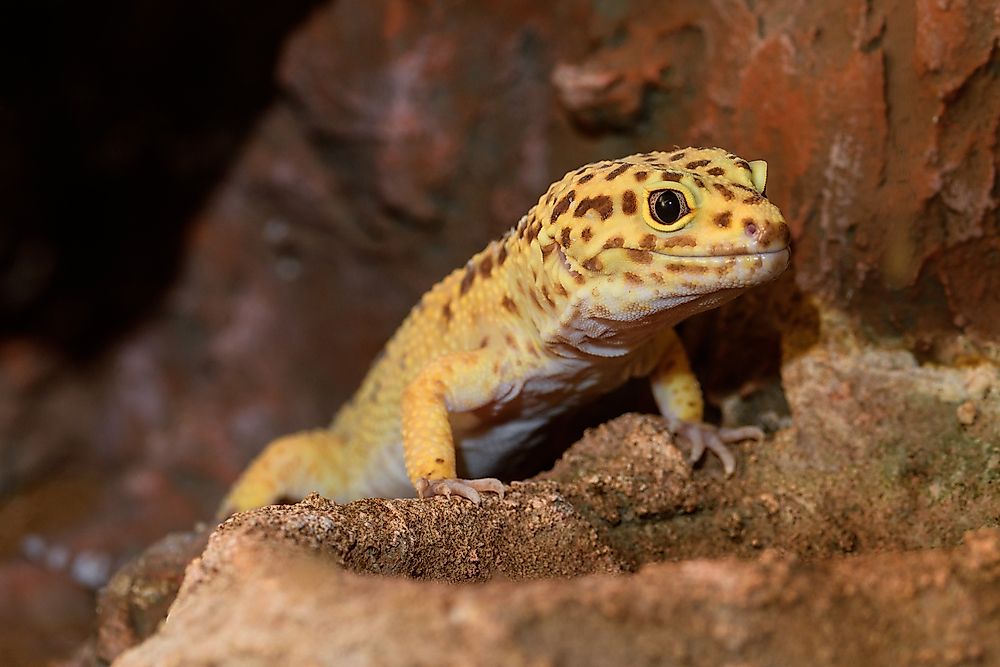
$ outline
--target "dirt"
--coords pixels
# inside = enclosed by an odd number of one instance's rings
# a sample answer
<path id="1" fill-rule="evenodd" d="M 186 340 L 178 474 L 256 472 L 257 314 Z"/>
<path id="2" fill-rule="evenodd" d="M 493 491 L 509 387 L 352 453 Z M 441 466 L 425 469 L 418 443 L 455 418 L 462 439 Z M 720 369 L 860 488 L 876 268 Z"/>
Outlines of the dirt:
<path id="1" fill-rule="evenodd" d="M 320 664 L 440 665 L 503 664 L 774 665 L 991 664 L 1000 653 L 1000 627 L 995 608 L 1000 589 L 1000 530 L 984 530 L 968 535 L 964 544 L 956 549 L 843 558 L 811 563 L 767 553 L 752 561 L 703 559 L 649 565 L 629 577 L 596 573 L 573 579 L 455 585 L 359 575 L 340 568 L 321 555 L 248 530 L 230 529 L 215 536 L 204 556 L 191 567 L 184 587 L 167 623 L 154 638 L 120 658 L 115 665 Z"/>

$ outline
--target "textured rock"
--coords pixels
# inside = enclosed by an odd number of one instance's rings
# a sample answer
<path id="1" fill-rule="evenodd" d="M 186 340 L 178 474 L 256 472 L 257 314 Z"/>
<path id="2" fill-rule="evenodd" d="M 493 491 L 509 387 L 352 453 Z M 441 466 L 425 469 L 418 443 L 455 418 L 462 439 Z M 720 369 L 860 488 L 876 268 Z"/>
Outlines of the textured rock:
<path id="1" fill-rule="evenodd" d="M 119 570 L 100 594 L 98 604 L 98 632 L 94 651 L 97 658 L 109 662 L 126 649 L 138 643 L 156 630 L 174 599 L 181 584 L 184 567 L 201 552 L 207 543 L 208 530 L 170 534 L 146 550 L 142 555 Z"/>
<path id="2" fill-rule="evenodd" d="M 800 664 L 833 665 L 928 664 L 988 664 L 1000 658 L 1000 626 L 994 610 L 1000 593 L 1000 532 L 994 529 L 968 535 L 964 547 L 949 551 L 873 555 L 806 564 L 769 553 L 752 562 L 699 560 L 651 565 L 630 576 L 594 575 L 566 580 L 453 585 L 361 576 L 345 571 L 321 556 L 243 530 L 216 534 L 204 555 L 190 567 L 185 584 L 160 634 L 114 662 L 121 667 L 146 665 L 291 664 L 343 665 L 594 664 Z"/>

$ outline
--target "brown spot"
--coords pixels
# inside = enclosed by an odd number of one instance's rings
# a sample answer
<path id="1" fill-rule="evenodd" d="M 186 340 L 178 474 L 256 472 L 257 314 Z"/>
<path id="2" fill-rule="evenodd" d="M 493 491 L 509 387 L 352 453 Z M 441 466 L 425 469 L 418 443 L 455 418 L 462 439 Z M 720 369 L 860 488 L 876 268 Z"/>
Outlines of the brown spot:
<path id="1" fill-rule="evenodd" d="M 485 256 L 481 261 L 479 267 L 480 274 L 485 278 L 487 278 L 490 276 L 493 266 L 493 260 L 491 256 Z"/>
<path id="2" fill-rule="evenodd" d="M 440 465 L 445 463 L 444 459 L 442 458 L 435 458 L 435 463 L 439 464 Z"/>
<path id="3" fill-rule="evenodd" d="M 629 248 L 631 249 L 627 249 L 627 254 L 632 261 L 641 264 L 648 264 L 652 262 L 652 253 L 647 250 L 639 250 Z"/>
<path id="4" fill-rule="evenodd" d="M 542 290 L 542 294 L 543 296 L 550 306 L 555 306 L 555 303 L 551 296 L 549 292 L 548 287 L 543 285 Z"/>
<path id="5" fill-rule="evenodd" d="M 589 271 L 598 272 L 603 269 L 603 265 L 599 258 L 595 256 L 583 262 L 582 266 Z"/>
<path id="6" fill-rule="evenodd" d="M 510 347 L 514 349 L 518 349 L 518 345 L 516 340 L 512 334 L 508 333 L 505 336 L 505 340 Z"/>
<path id="7" fill-rule="evenodd" d="M 669 271 L 675 273 L 679 273 L 684 272 L 685 268 L 684 265 L 676 263 L 667 264 L 665 268 Z"/>
<path id="8" fill-rule="evenodd" d="M 561 231 L 561 245 L 565 248 L 570 246 L 571 242 L 571 228 L 567 227 L 563 227 Z"/>
<path id="9" fill-rule="evenodd" d="M 454 316 L 449 303 L 445 303 L 442 308 L 441 312 L 446 322 L 450 322 Z"/>
<path id="10" fill-rule="evenodd" d="M 679 236 L 666 239 L 662 242 L 665 248 L 672 248 L 677 246 L 692 247 L 698 245 L 696 240 L 693 236 L 687 235 L 685 236 Z"/>
<path id="11" fill-rule="evenodd" d="M 618 248 L 623 247 L 624 243 L 624 238 L 620 236 L 616 236 L 609 239 L 603 244 L 603 249 Z"/>
<path id="12" fill-rule="evenodd" d="M 702 167 L 708 165 L 711 161 L 707 159 L 700 160 L 692 161 L 685 165 L 685 168 L 690 169 L 694 169 Z"/>
<path id="13" fill-rule="evenodd" d="M 791 242 L 791 238 L 790 229 L 787 225 L 783 224 L 779 226 L 779 235 L 782 242 L 786 246 Z"/>
<path id="14" fill-rule="evenodd" d="M 696 185 L 701 189 L 707 189 L 707 187 L 704 182 L 701 178 L 697 176 L 692 177 Z"/>
<path id="15" fill-rule="evenodd" d="M 528 228 L 526 233 L 525 238 L 528 242 L 534 241 L 541 229 L 541 224 L 537 222 L 533 222 Z"/>
<path id="16" fill-rule="evenodd" d="M 547 257 L 550 254 L 558 247 L 558 243 L 554 241 L 546 245 L 541 248 L 543 259 Z"/>
<path id="17" fill-rule="evenodd" d="M 708 249 L 708 255 L 713 256 L 728 256 L 736 254 L 745 254 L 749 252 L 745 245 L 735 245 L 731 242 L 727 241 L 728 242 L 717 244 L 712 244 Z"/>
<path id="18" fill-rule="evenodd" d="M 559 282 L 557 281 L 554 285 L 555 290 L 562 296 L 568 296 L 568 293 L 564 286 Z"/>
<path id="19" fill-rule="evenodd" d="M 727 201 L 731 201 L 735 196 L 733 192 L 724 185 L 719 183 L 714 183 L 713 186 Z"/>
<path id="20" fill-rule="evenodd" d="M 602 220 L 606 220 L 613 214 L 613 202 L 611 198 L 605 195 L 599 195 L 594 197 L 589 197 L 582 199 L 574 212 L 574 217 L 582 217 L 591 209 L 596 210 L 599 214 Z"/>
<path id="21" fill-rule="evenodd" d="M 501 303 L 504 308 L 510 312 L 514 314 L 518 314 L 518 309 L 515 303 L 509 296 L 505 295 L 502 300 Z"/>
<path id="22" fill-rule="evenodd" d="M 460 285 L 460 294 L 464 295 L 471 287 L 475 278 L 476 273 L 474 268 L 471 263 L 466 265 L 466 271 Z"/>
<path id="23" fill-rule="evenodd" d="M 590 226 L 586 226 L 581 233 L 581 237 L 584 242 L 589 242 L 592 238 L 593 234 L 592 230 Z"/>
<path id="24" fill-rule="evenodd" d="M 653 272 L 650 274 L 654 281 L 659 284 L 664 284 L 664 280 L 663 275 L 657 272 Z"/>
<path id="25" fill-rule="evenodd" d="M 585 174 L 578 179 L 577 184 L 584 184 L 588 182 L 593 178 L 593 174 Z"/>
<path id="26" fill-rule="evenodd" d="M 706 172 L 709 174 L 715 176 L 720 176 L 724 174 L 725 170 L 720 167 L 713 167 Z"/>
<path id="27" fill-rule="evenodd" d="M 732 187 L 733 187 L 746 191 L 752 194 L 757 194 L 757 191 L 750 187 L 742 184 L 734 183 L 733 182 Z"/>
<path id="28" fill-rule="evenodd" d="M 585 283 L 586 279 L 582 274 L 573 270 L 570 270 L 571 275 L 576 283 L 581 285 Z"/>
<path id="29" fill-rule="evenodd" d="M 728 228 L 731 223 L 731 211 L 725 211 L 720 213 L 715 216 L 714 221 L 717 226 L 721 228 Z"/>
<path id="30" fill-rule="evenodd" d="M 753 195 L 745 199 L 742 203 L 749 205 L 754 205 L 762 203 L 767 200 L 763 196 L 755 192 Z"/>
<path id="31" fill-rule="evenodd" d="M 626 281 L 630 283 L 637 284 L 641 284 L 642 280 L 637 274 L 630 272 L 625 272 L 624 275 Z"/>
<path id="32" fill-rule="evenodd" d="M 489 340 L 490 340 L 488 336 L 484 336 L 481 340 L 479 346 L 482 350 L 482 348 L 486 348 L 489 344 Z"/>
<path id="33" fill-rule="evenodd" d="M 626 190 L 622 195 L 622 212 L 627 215 L 631 215 L 637 212 L 637 198 L 635 193 L 631 190 Z"/>
<path id="34" fill-rule="evenodd" d="M 607 174 L 606 173 L 605 179 L 608 181 L 612 181 L 623 173 L 629 168 L 629 164 L 622 164 Z"/>
<path id="35" fill-rule="evenodd" d="M 663 171 L 661 175 L 662 180 L 675 181 L 680 181 L 682 177 L 682 174 L 676 172 L 668 171 Z"/>
<path id="36" fill-rule="evenodd" d="M 739 158 L 738 160 L 735 160 L 735 164 L 740 167 L 748 171 L 749 172 L 753 172 L 748 162 Z"/>
<path id="37" fill-rule="evenodd" d="M 641 248 L 650 249 L 655 248 L 657 239 L 655 235 L 651 234 L 644 235 L 639 244 Z"/>
<path id="38" fill-rule="evenodd" d="M 638 171 L 634 173 L 635 180 L 638 182 L 642 182 L 646 180 L 648 176 L 648 171 Z"/>
<path id="39" fill-rule="evenodd" d="M 492 370 L 494 375 L 500 374 L 499 373 L 500 367 L 500 363 L 499 361 L 495 361 Z"/>
<path id="40" fill-rule="evenodd" d="M 674 162 L 678 161 L 684 158 L 685 154 L 685 152 L 678 152 L 671 156 L 670 155 L 669 161 Z"/>
<path id="41" fill-rule="evenodd" d="M 567 211 L 573 202 L 575 197 L 575 190 L 572 190 L 557 202 L 552 211 L 550 222 L 555 222 L 555 220 Z"/>
<path id="42" fill-rule="evenodd" d="M 500 246 L 497 259 L 498 266 L 503 265 L 503 264 L 507 258 L 508 252 L 505 244 Z"/>

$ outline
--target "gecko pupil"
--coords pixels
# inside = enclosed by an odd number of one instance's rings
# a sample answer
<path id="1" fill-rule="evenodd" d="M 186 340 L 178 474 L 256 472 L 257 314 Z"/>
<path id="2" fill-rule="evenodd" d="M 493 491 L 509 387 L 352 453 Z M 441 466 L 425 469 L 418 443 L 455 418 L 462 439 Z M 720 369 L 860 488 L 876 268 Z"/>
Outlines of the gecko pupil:
<path id="1" fill-rule="evenodd" d="M 688 213 L 688 207 L 685 199 L 679 192 L 669 189 L 665 189 L 653 193 L 651 197 L 651 211 L 654 219 L 663 224 L 668 225 L 674 223 L 683 216 Z"/>

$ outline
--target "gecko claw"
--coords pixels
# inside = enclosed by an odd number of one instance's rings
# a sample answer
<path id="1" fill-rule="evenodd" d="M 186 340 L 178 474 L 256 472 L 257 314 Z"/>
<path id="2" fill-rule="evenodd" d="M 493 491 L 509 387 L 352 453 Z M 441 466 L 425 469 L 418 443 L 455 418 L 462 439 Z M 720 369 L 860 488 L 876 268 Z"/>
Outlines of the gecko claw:
<path id="1" fill-rule="evenodd" d="M 678 438 L 690 445 L 690 454 L 689 459 L 692 464 L 697 463 L 703 456 L 706 450 L 711 451 L 719 458 L 723 466 L 726 477 L 730 477 L 734 474 L 736 467 L 736 458 L 726 444 L 749 440 L 763 441 L 764 433 L 760 428 L 753 426 L 746 426 L 734 428 L 719 428 L 709 424 L 701 423 L 682 422 L 671 425 L 671 429 Z"/>
<path id="2" fill-rule="evenodd" d="M 447 479 L 429 480 L 425 478 L 421 478 L 416 481 L 415 487 L 420 498 L 426 498 L 438 495 L 449 497 L 453 494 L 463 497 L 477 505 L 481 503 L 481 493 L 489 492 L 497 494 L 501 500 L 504 496 L 504 486 L 498 479 L 489 478 L 469 480 L 459 479 Z"/>

